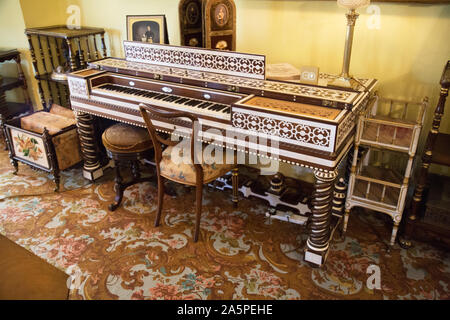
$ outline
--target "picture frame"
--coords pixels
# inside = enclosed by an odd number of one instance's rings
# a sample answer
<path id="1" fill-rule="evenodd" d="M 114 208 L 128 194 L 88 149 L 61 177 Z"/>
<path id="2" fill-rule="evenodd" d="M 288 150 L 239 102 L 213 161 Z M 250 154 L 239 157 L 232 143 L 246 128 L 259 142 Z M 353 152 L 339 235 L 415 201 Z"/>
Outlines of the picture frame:
<path id="1" fill-rule="evenodd" d="M 167 25 L 165 15 L 126 15 L 127 33 L 127 40 L 132 41 L 165 44 L 169 44 L 168 34 L 167 29 Z"/>

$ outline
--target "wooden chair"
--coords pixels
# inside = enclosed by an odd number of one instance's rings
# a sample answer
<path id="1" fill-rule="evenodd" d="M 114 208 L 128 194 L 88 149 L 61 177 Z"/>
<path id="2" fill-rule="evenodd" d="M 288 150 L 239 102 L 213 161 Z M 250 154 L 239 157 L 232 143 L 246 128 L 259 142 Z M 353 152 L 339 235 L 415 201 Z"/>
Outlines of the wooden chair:
<path id="1" fill-rule="evenodd" d="M 159 226 L 161 215 L 163 202 L 164 188 L 164 178 L 186 185 L 196 186 L 196 214 L 194 242 L 197 242 L 199 233 L 202 208 L 202 199 L 203 185 L 212 181 L 232 170 L 233 197 L 232 200 L 235 206 L 237 206 L 238 196 L 238 170 L 234 160 L 232 164 L 224 164 L 215 163 L 209 164 L 203 161 L 199 162 L 194 146 L 198 135 L 198 126 L 194 125 L 198 122 L 198 118 L 187 112 L 168 112 L 159 110 L 144 104 L 140 104 L 139 108 L 146 125 L 154 146 L 155 161 L 158 181 L 158 202 L 157 215 L 155 221 L 155 226 Z M 175 123 L 189 118 L 191 131 L 190 136 L 190 163 L 175 164 L 172 160 L 170 155 L 175 151 L 179 142 L 161 137 L 157 132 L 151 120 L 164 118 L 168 122 Z M 163 151 L 163 145 L 168 146 Z"/>

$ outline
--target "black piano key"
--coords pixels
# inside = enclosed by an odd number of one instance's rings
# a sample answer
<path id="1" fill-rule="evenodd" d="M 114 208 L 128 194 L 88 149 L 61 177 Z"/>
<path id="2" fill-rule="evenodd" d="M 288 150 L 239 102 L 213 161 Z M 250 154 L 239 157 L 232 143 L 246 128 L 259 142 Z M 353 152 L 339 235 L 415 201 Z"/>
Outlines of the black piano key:
<path id="1" fill-rule="evenodd" d="M 179 104 L 184 104 L 187 100 L 188 102 L 188 99 L 184 97 L 176 102 Z"/>
<path id="2" fill-rule="evenodd" d="M 181 101 L 186 98 L 180 97 L 177 96 L 177 100 L 176 98 L 173 102 L 175 103 L 179 103 L 179 101 Z"/>
<path id="3" fill-rule="evenodd" d="M 194 105 L 196 100 L 195 99 L 192 99 L 188 100 L 185 104 L 185 105 L 192 106 Z"/>
<path id="4" fill-rule="evenodd" d="M 212 103 L 214 104 L 212 104 L 205 109 L 208 110 L 215 111 L 215 109 L 217 106 L 217 104 Z"/>
<path id="5" fill-rule="evenodd" d="M 174 96 L 172 100 L 171 101 L 171 102 L 175 102 L 179 100 L 180 100 L 181 97 L 177 96 Z"/>
<path id="6" fill-rule="evenodd" d="M 153 99 L 156 99 L 161 100 L 166 97 L 168 96 L 165 94 L 158 94 L 158 95 L 153 97 Z"/>
<path id="7" fill-rule="evenodd" d="M 229 106 L 221 104 L 217 107 L 216 111 L 221 112 L 222 110 L 222 112 Z"/>
<path id="8" fill-rule="evenodd" d="M 147 92 L 143 94 L 145 95 L 144 96 L 148 98 L 152 98 L 156 95 L 158 94 L 154 92 Z"/>
<path id="9" fill-rule="evenodd" d="M 197 107 L 203 109 L 207 107 L 208 105 L 209 107 L 209 103 L 208 102 L 204 102 L 202 103 Z"/>
<path id="10" fill-rule="evenodd" d="M 174 95 L 170 95 L 158 92 L 142 89 L 137 88 L 133 88 L 112 84 L 104 84 L 98 87 L 107 90 L 119 92 L 127 94 L 149 98 L 182 105 L 213 111 L 229 114 L 231 113 L 231 109 L 228 105 L 201 100 Z"/>
<path id="11" fill-rule="evenodd" d="M 172 102 L 178 98 L 177 96 L 168 96 L 168 97 L 163 99 L 163 101 Z"/>
<path id="12" fill-rule="evenodd" d="M 193 100 L 191 105 L 194 106 L 196 106 L 202 103 L 202 101 L 200 100 Z"/>

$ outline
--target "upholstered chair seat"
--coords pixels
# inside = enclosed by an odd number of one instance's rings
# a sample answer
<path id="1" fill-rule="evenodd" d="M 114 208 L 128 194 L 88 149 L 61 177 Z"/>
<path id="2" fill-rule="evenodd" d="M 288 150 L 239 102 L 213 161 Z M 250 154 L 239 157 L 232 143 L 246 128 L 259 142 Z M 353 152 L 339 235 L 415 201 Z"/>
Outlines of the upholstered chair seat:
<path id="1" fill-rule="evenodd" d="M 160 164 L 161 175 L 170 180 L 183 184 L 195 186 L 196 184 L 196 172 L 190 157 L 183 157 L 183 150 L 178 145 L 173 146 L 168 146 L 162 153 L 162 158 Z M 215 157 L 214 152 L 204 151 L 205 145 L 197 153 L 197 157 L 203 170 L 203 183 L 208 183 L 224 175 L 230 171 L 235 167 L 235 162 L 234 155 L 231 159 L 232 163 L 227 165 L 226 160 L 226 152 L 223 152 L 222 156 Z"/>

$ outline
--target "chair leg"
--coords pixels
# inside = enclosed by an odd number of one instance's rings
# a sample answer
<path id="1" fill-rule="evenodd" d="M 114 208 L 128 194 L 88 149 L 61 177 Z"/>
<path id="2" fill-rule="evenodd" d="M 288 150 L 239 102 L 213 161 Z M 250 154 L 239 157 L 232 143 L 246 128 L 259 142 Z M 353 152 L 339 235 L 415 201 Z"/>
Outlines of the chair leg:
<path id="1" fill-rule="evenodd" d="M 341 233 L 343 238 L 345 239 L 345 237 L 347 229 L 348 221 L 351 209 L 347 208 L 345 210 L 344 219 L 342 225 Z"/>
<path id="2" fill-rule="evenodd" d="M 109 205 L 109 210 L 112 211 L 116 210 L 120 204 L 122 200 L 123 196 L 123 192 L 122 179 L 120 172 L 120 167 L 118 162 L 116 160 L 115 165 L 115 183 L 116 195 L 113 203 Z"/>
<path id="3" fill-rule="evenodd" d="M 160 220 L 162 211 L 164 192 L 164 179 L 162 176 L 158 175 L 158 196 L 157 211 L 157 215 L 155 219 L 155 227 L 158 227 L 160 223 Z"/>
<path id="4" fill-rule="evenodd" d="M 54 190 L 55 192 L 59 192 L 60 188 L 60 176 L 59 171 L 60 170 L 56 171 L 55 170 L 54 175 L 55 188 Z"/>
<path id="5" fill-rule="evenodd" d="M 238 187 L 239 189 L 238 180 L 238 167 L 232 169 L 232 187 L 233 193 L 232 200 L 234 208 L 237 208 L 238 206 L 238 196 L 239 192 Z"/>
<path id="6" fill-rule="evenodd" d="M 196 186 L 196 216 L 195 227 L 194 242 L 198 241 L 199 232 L 200 228 L 200 224 L 202 209 L 202 200 L 203 188 L 203 184 L 202 186 L 201 184 Z"/>

